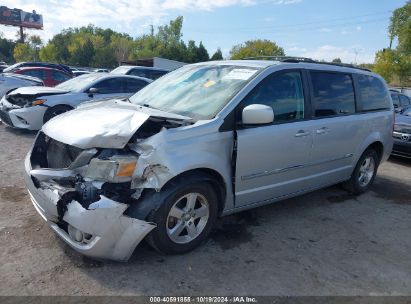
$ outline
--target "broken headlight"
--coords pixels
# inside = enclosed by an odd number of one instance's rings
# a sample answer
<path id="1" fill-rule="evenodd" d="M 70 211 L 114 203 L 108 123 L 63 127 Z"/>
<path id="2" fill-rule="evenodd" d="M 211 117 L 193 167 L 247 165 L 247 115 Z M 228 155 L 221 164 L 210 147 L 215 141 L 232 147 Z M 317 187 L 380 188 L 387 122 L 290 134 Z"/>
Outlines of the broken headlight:
<path id="1" fill-rule="evenodd" d="M 137 158 L 133 156 L 126 156 L 116 155 L 107 159 L 103 159 L 93 158 L 90 162 L 87 169 L 84 177 L 94 180 L 116 183 L 126 182 L 131 181 L 132 177 L 137 165 Z"/>

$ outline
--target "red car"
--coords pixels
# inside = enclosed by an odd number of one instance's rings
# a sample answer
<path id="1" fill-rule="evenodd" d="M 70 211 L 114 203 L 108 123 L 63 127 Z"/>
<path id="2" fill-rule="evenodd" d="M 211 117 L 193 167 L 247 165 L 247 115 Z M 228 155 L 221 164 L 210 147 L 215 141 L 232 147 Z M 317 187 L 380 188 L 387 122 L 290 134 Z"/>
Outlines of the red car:
<path id="1" fill-rule="evenodd" d="M 72 76 L 60 70 L 55 69 L 51 68 L 41 67 L 24 67 L 17 70 L 13 71 L 13 73 L 21 74 L 36 77 L 42 80 L 43 80 L 45 86 L 52 87 L 60 83 L 72 78 Z"/>

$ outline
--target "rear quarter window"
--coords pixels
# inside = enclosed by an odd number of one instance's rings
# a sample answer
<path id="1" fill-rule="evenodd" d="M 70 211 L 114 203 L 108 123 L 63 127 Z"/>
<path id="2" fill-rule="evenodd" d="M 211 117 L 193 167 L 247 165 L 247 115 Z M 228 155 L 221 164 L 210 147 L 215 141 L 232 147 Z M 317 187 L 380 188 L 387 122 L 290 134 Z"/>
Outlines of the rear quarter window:
<path id="1" fill-rule="evenodd" d="M 322 72 L 312 71 L 311 76 L 313 91 L 313 97 L 314 117 L 325 117 L 351 114 L 355 113 L 356 108 L 353 81 L 350 74 L 329 72 Z"/>
<path id="2" fill-rule="evenodd" d="M 373 76 L 365 75 L 357 75 L 358 87 L 361 102 L 360 109 L 362 111 L 366 111 L 383 110 L 390 109 L 390 101 L 389 94 L 385 86 L 381 80 Z"/>

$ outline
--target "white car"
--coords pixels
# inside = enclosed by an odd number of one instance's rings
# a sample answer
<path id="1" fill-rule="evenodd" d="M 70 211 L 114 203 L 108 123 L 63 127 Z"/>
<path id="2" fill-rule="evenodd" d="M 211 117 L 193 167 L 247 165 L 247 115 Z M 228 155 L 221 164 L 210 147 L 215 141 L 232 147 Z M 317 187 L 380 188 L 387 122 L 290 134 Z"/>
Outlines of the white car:
<path id="1" fill-rule="evenodd" d="M 1 74 L 0 75 L 0 98 L 2 97 L 8 92 L 15 89 L 20 87 L 33 86 L 42 86 L 44 85 L 42 80 L 38 78 L 30 76 L 17 74 L 7 73 L 3 73 Z"/>
<path id="2" fill-rule="evenodd" d="M 58 115 L 73 109 L 82 103 L 90 100 L 97 101 L 116 98 L 126 98 L 132 95 L 150 83 L 152 80 L 140 77 L 121 75 L 115 75 L 104 73 L 93 73 L 79 76 L 62 83 L 53 88 L 49 87 L 25 87 L 14 90 L 3 97 L 0 102 L 0 118 L 6 124 L 12 127 L 31 130 L 39 130 L 45 122 Z"/>

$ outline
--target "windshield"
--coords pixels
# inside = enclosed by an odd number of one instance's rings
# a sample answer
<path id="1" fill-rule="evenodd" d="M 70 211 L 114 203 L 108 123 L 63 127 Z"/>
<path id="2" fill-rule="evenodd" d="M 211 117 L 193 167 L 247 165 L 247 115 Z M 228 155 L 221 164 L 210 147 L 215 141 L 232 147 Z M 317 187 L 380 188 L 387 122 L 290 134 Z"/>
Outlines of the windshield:
<path id="1" fill-rule="evenodd" d="M 130 67 L 126 66 L 120 66 L 111 71 L 111 73 L 116 74 L 125 74 L 129 71 Z"/>
<path id="2" fill-rule="evenodd" d="M 193 65 L 185 66 L 158 79 L 131 97 L 130 100 L 133 103 L 150 107 L 165 111 L 182 115 L 188 116 L 196 120 L 203 119 L 209 119 L 215 116 L 227 103 L 259 70 L 258 68 L 229 65 Z"/>
<path id="3" fill-rule="evenodd" d="M 21 65 L 21 63 L 17 63 L 15 64 L 14 64 L 4 69 L 3 72 L 6 72 L 13 71 L 13 70 Z"/>
<path id="4" fill-rule="evenodd" d="M 84 74 L 61 83 L 55 87 L 59 89 L 70 91 L 78 92 L 82 91 L 87 88 L 93 82 L 99 78 L 101 78 L 103 75 L 96 73 L 92 73 L 94 74 Z"/>

